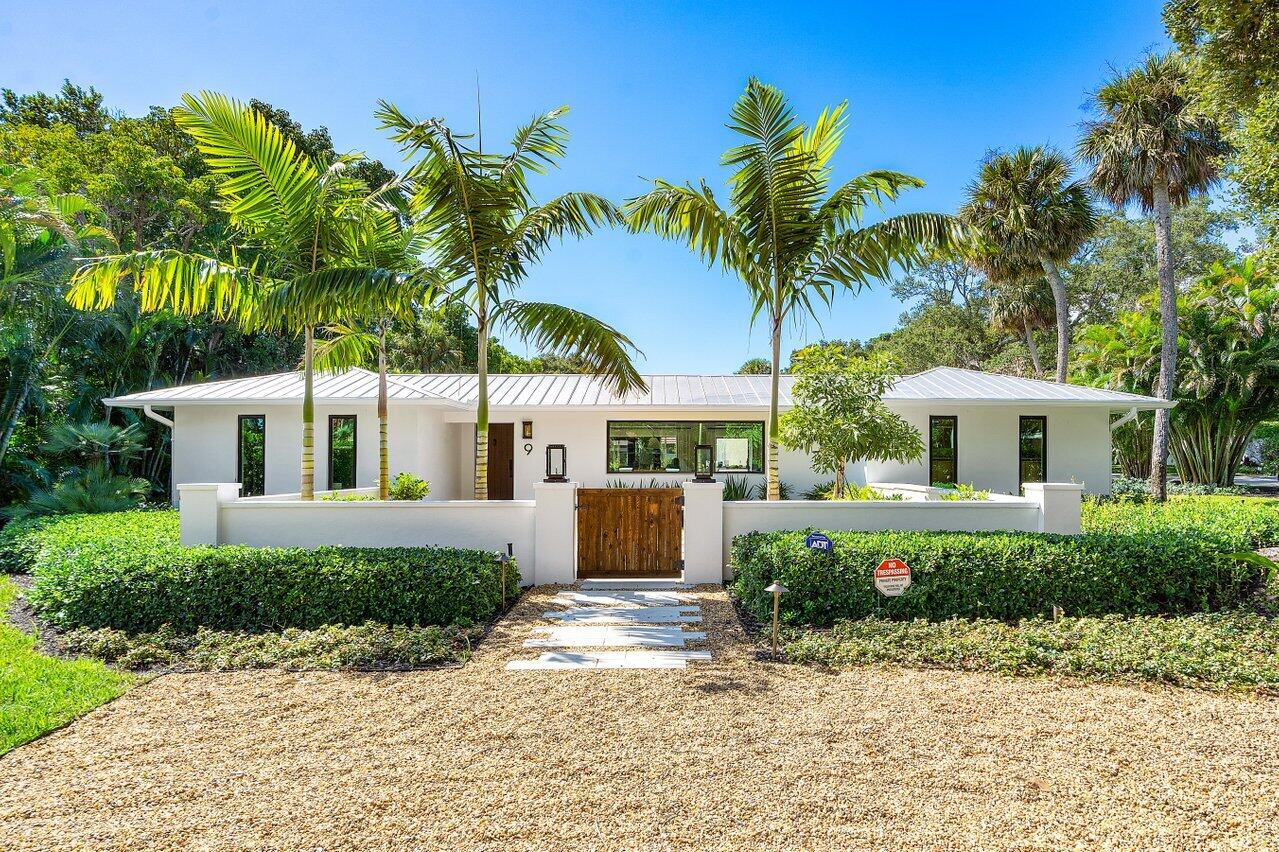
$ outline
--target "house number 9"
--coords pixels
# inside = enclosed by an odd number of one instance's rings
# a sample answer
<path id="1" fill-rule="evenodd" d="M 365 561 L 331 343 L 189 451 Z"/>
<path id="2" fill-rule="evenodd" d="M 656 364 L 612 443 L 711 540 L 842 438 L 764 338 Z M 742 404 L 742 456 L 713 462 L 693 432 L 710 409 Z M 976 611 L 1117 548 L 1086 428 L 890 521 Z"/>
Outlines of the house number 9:
<path id="1" fill-rule="evenodd" d="M 533 450 L 533 443 L 525 443 L 523 447 L 524 451 L 525 451 L 526 455 L 530 455 Z"/>

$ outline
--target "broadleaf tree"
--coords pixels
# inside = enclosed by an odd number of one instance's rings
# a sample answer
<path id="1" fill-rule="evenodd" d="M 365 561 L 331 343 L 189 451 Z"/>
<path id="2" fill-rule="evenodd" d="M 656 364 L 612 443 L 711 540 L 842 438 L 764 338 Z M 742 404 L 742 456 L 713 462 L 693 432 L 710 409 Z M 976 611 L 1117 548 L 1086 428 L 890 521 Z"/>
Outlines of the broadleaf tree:
<path id="1" fill-rule="evenodd" d="M 796 378 L 791 390 L 793 405 L 779 419 L 781 443 L 788 448 L 809 453 L 813 470 L 835 476 L 835 496 L 844 494 L 847 464 L 856 461 L 894 461 L 909 463 L 919 460 L 925 451 L 922 436 L 916 428 L 888 408 L 882 400 L 895 378 L 890 360 L 881 356 L 860 357 L 837 345 L 817 345 L 799 350 L 792 361 L 791 372 Z"/>

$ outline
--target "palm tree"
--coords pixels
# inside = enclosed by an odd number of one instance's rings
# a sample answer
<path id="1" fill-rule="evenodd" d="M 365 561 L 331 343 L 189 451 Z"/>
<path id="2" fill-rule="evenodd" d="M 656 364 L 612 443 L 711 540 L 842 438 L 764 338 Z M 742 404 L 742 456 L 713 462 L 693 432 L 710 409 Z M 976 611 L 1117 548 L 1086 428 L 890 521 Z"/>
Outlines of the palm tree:
<path id="1" fill-rule="evenodd" d="M 1058 265 L 1067 262 L 1096 230 L 1096 219 L 1086 183 L 1071 179 L 1071 162 L 1058 152 L 1040 146 L 1019 148 L 1010 153 L 997 153 L 984 161 L 977 180 L 968 189 L 968 201 L 961 210 L 961 218 L 973 227 L 980 246 L 972 261 L 993 280 L 1008 280 L 1043 272 L 1054 296 L 1057 330 L 1057 360 L 1056 381 L 1064 383 L 1067 378 L 1070 335 L 1067 293 Z"/>
<path id="2" fill-rule="evenodd" d="M 947 250 L 961 241 L 957 221 L 940 213 L 913 213 L 891 217 L 871 225 L 862 225 L 867 208 L 881 209 L 906 189 L 923 186 L 921 179 L 883 169 L 867 172 L 830 191 L 831 161 L 843 137 L 847 103 L 823 110 L 811 128 L 798 121 L 781 91 L 752 78 L 731 110 L 729 128 L 744 138 L 742 144 L 725 152 L 720 162 L 731 169 L 729 207 L 722 207 L 704 180 L 697 187 L 657 180 L 649 193 L 626 202 L 629 225 L 686 243 L 708 263 L 730 269 L 744 282 L 753 304 L 752 323 L 762 315 L 768 319 L 771 343 L 771 393 L 768 437 L 767 500 L 781 499 L 777 469 L 779 386 L 782 327 L 788 318 L 796 322 L 814 314 L 819 301 L 829 306 L 839 288 L 856 292 L 876 279 L 889 278 L 892 264 L 913 265 L 935 249 Z"/>
<path id="3" fill-rule="evenodd" d="M 1052 328 L 1055 321 L 1055 299 L 1044 278 L 1019 278 L 1000 283 L 990 282 L 988 287 L 990 323 L 994 330 L 1023 337 L 1026 343 L 1036 375 L 1042 376 L 1043 370 L 1033 332 L 1037 330 Z"/>
<path id="4" fill-rule="evenodd" d="M 1136 199 L 1144 211 L 1154 213 L 1162 332 L 1162 344 L 1157 395 L 1171 400 L 1176 380 L 1177 328 L 1177 291 L 1172 253 L 1171 207 L 1184 205 L 1194 195 L 1208 191 L 1219 179 L 1224 156 L 1230 151 L 1216 124 L 1198 110 L 1189 93 L 1190 64 L 1180 53 L 1149 56 L 1144 64 L 1113 78 L 1096 93 L 1095 105 L 1102 117 L 1086 123 L 1078 147 L 1079 156 L 1093 166 L 1092 185 L 1119 209 Z M 1151 491 L 1156 500 L 1165 500 L 1170 433 L 1170 411 L 1163 409 L 1156 411 L 1152 456 Z"/>
<path id="5" fill-rule="evenodd" d="M 141 250 L 89 260 L 74 274 L 68 299 L 76 308 L 98 310 L 113 305 L 120 280 L 129 278 L 144 311 L 168 310 L 185 315 L 211 313 L 220 318 L 234 318 L 250 328 L 286 324 L 302 328 L 304 339 L 301 472 L 301 499 L 314 499 L 314 422 L 313 377 L 315 327 L 340 314 L 341 294 L 369 282 L 403 278 L 403 274 L 366 262 L 367 218 L 385 213 L 378 195 L 346 172 L 355 157 L 347 155 L 325 164 L 311 159 L 260 113 L 235 99 L 204 91 L 199 96 L 185 95 L 173 114 L 178 125 L 194 138 L 211 171 L 222 178 L 217 189 L 236 235 L 226 259 L 173 250 Z M 267 296 L 287 284 L 304 284 L 328 292 L 331 297 L 285 313 L 278 301 L 265 302 Z"/>
<path id="6" fill-rule="evenodd" d="M 593 193 L 569 192 L 538 205 L 527 183 L 530 174 L 542 174 L 565 154 L 568 134 L 558 120 L 568 111 L 566 106 L 538 116 L 517 130 L 507 154 L 485 153 L 471 135 L 458 135 L 440 119 L 413 120 L 385 101 L 376 114 L 412 163 L 405 178 L 412 189 L 411 209 L 421 229 L 431 235 L 430 266 L 443 284 L 446 304 L 465 304 L 478 328 L 477 367 L 478 384 L 474 498 L 487 500 L 489 407 L 488 394 L 488 343 L 493 330 L 503 327 L 541 350 L 575 356 L 620 395 L 646 388 L 630 357 L 635 345 L 616 329 L 585 313 L 557 304 L 517 300 L 511 296 L 553 241 L 569 236 L 582 238 L 598 226 L 619 223 L 621 215 L 609 201 Z M 390 298 L 388 289 L 373 284 L 359 297 L 381 303 Z"/>

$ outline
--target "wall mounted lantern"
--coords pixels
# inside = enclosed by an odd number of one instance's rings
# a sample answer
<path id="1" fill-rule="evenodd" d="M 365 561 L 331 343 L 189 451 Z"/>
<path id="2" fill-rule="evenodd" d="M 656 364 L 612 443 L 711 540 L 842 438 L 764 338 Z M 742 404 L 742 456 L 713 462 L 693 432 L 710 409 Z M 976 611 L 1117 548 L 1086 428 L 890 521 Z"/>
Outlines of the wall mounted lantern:
<path id="1" fill-rule="evenodd" d="M 695 482 L 714 482 L 714 448 L 707 444 L 700 444 L 695 447 Z"/>
<path id="2" fill-rule="evenodd" d="M 562 444 L 551 444 L 546 446 L 546 471 L 545 482 L 552 483 L 560 483 L 567 482 L 566 467 L 566 447 Z"/>
<path id="3" fill-rule="evenodd" d="M 524 420 L 522 423 L 522 437 L 525 441 L 533 438 L 533 422 L 530 420 Z"/>

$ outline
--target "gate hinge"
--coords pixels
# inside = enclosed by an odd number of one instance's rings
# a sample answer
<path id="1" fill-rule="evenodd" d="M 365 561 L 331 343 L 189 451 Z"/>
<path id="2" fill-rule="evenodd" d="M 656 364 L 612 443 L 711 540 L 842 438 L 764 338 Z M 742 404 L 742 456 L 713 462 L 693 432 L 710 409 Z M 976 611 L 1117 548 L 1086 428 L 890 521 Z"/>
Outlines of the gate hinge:
<path id="1" fill-rule="evenodd" d="M 682 571 L 685 567 L 685 559 L 680 559 L 676 561 L 676 568 Z"/>
<path id="2" fill-rule="evenodd" d="M 685 496 L 681 493 L 674 501 L 675 505 L 681 506 L 681 507 L 685 505 Z"/>

